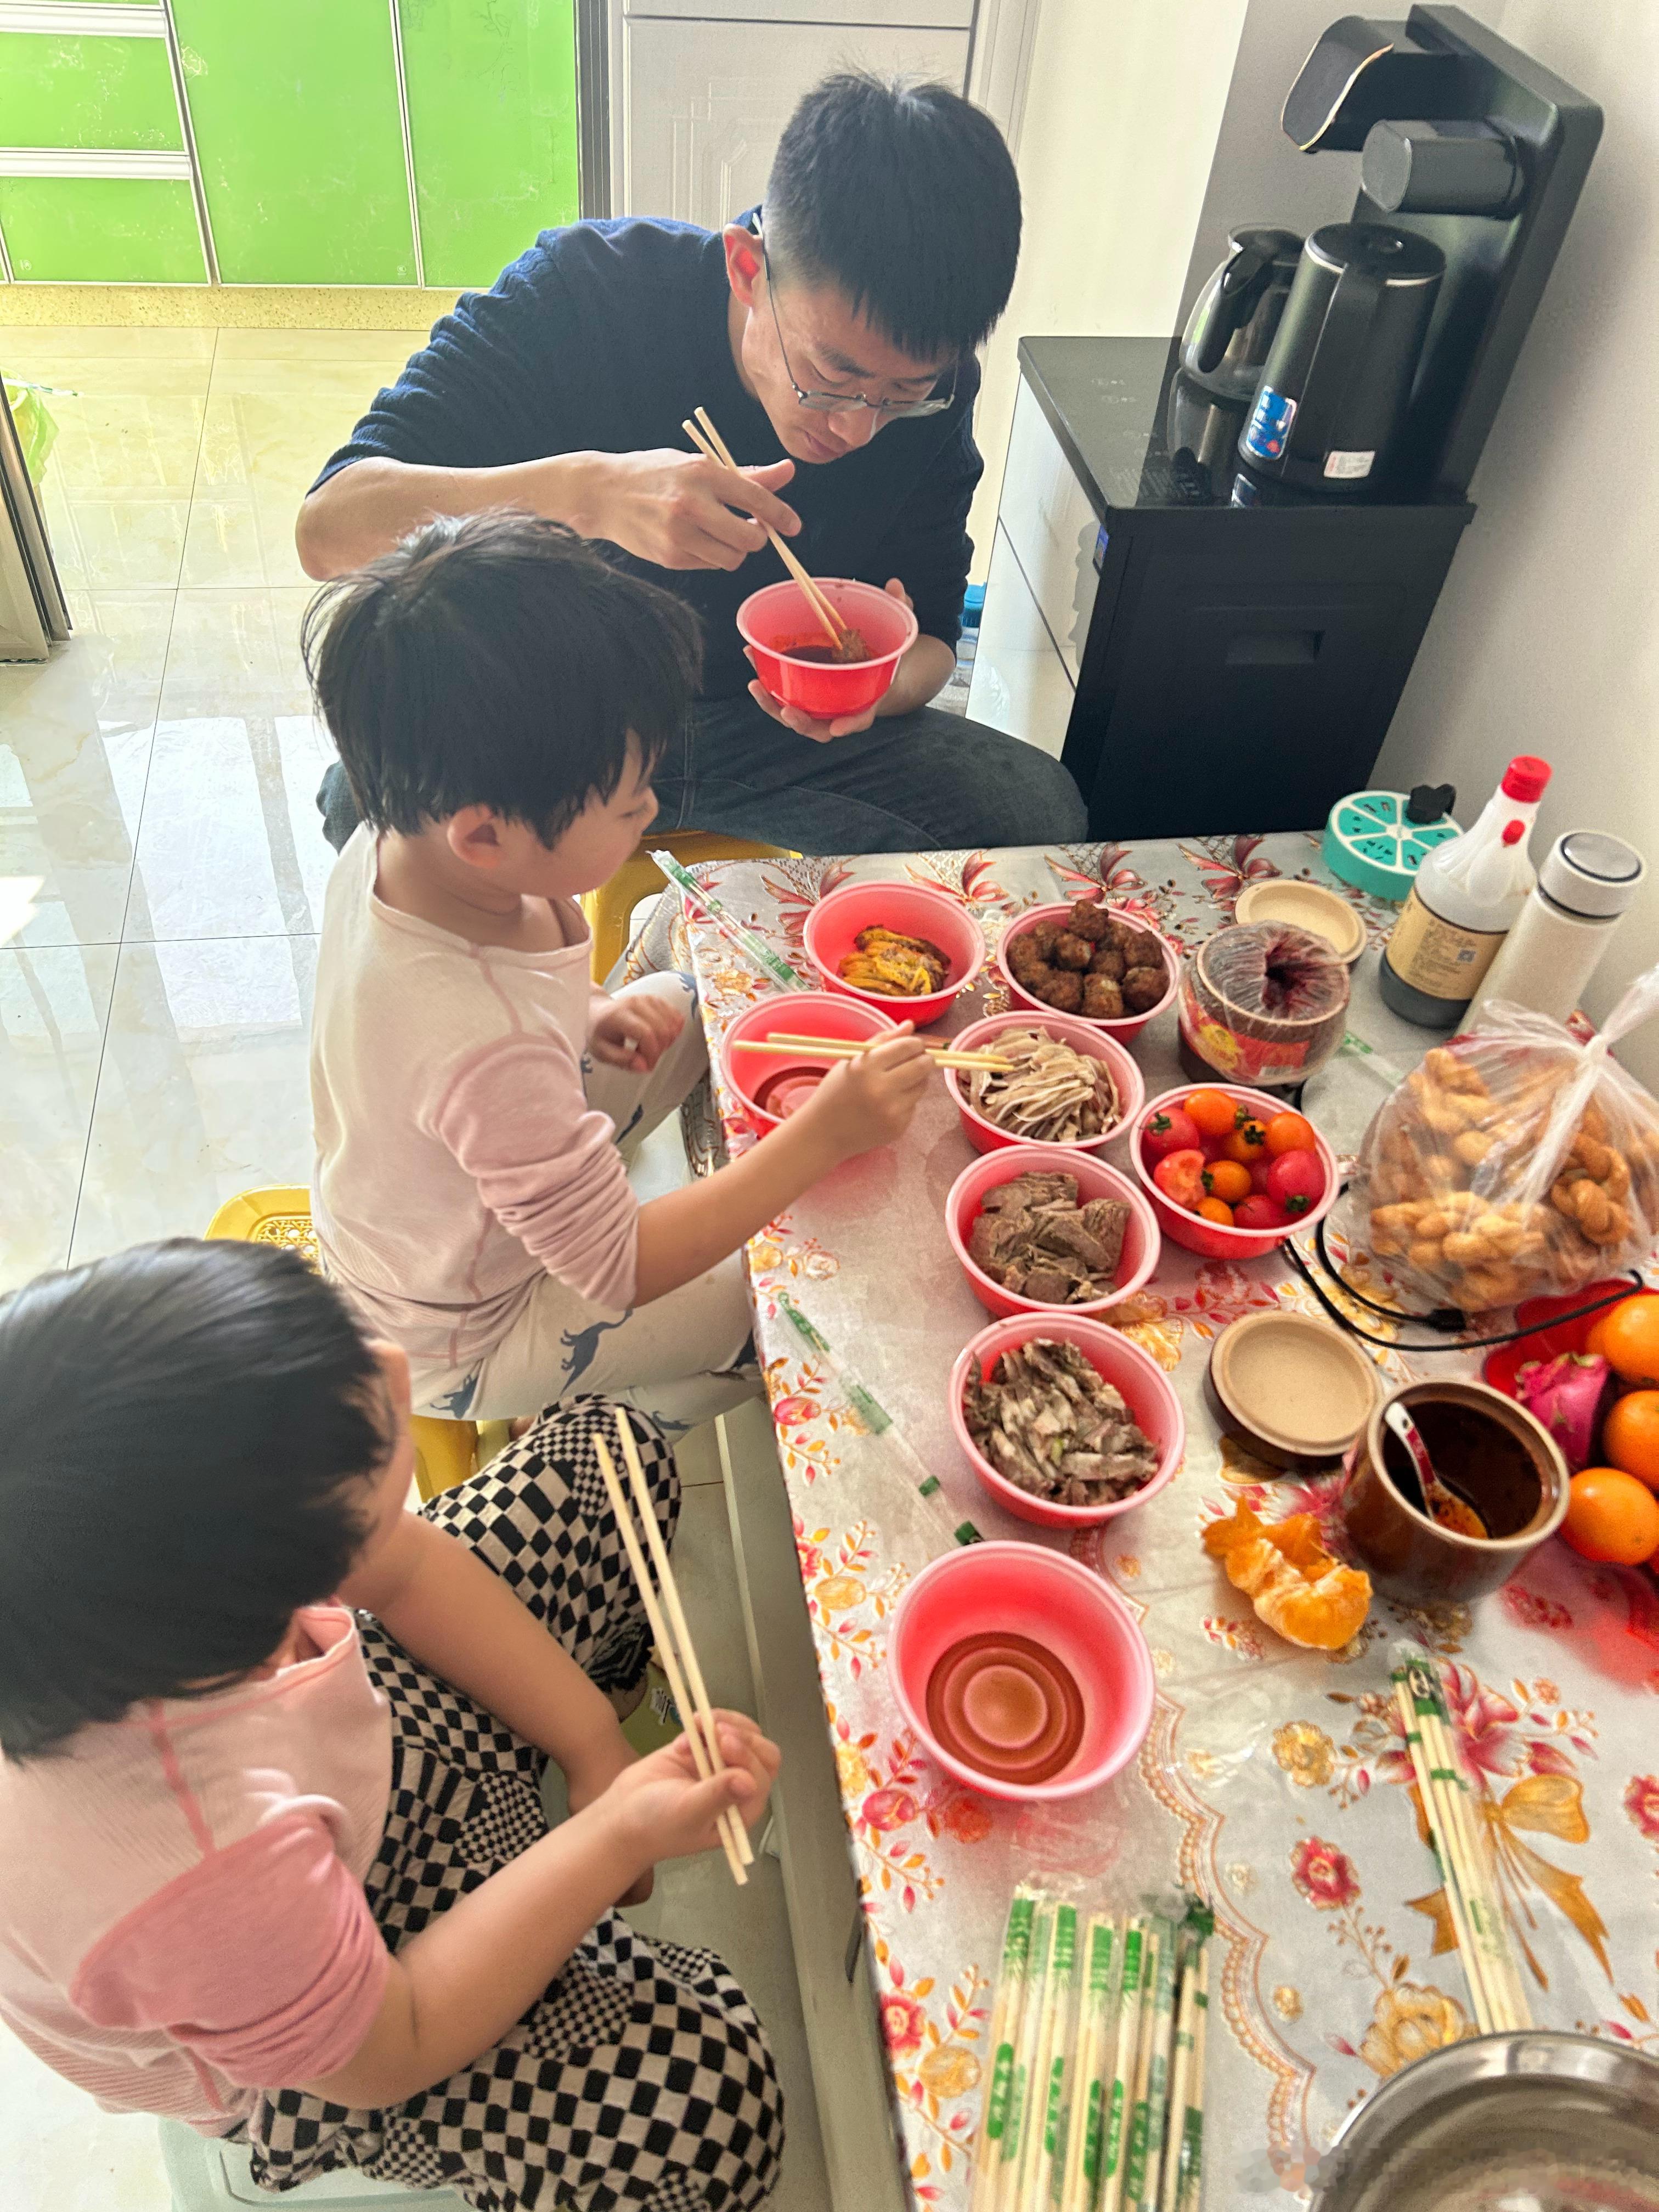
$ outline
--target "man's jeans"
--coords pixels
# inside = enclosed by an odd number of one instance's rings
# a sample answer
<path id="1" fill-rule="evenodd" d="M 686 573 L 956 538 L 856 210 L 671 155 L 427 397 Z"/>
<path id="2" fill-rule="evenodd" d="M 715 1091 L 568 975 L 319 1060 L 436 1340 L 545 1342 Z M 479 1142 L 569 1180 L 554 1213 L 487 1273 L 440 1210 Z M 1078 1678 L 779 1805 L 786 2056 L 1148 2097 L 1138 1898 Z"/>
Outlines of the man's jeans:
<path id="1" fill-rule="evenodd" d="M 1088 835 L 1086 808 L 1069 771 L 1033 746 L 933 707 L 877 721 L 866 732 L 817 744 L 781 726 L 747 696 L 698 703 L 654 773 L 660 830 L 699 830 L 750 838 L 811 854 L 967 849 L 1082 841 Z M 318 797 L 327 836 L 338 850 L 358 817 L 338 764 L 331 767 Z"/>

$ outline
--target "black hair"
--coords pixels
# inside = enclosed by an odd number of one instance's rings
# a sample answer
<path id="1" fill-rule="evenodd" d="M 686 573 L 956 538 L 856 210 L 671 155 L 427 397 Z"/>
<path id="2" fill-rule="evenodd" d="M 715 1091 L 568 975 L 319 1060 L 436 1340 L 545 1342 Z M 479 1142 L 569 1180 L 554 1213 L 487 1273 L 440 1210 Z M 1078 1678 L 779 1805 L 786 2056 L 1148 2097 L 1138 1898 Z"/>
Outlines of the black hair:
<path id="1" fill-rule="evenodd" d="M 810 284 L 831 284 L 890 342 L 919 362 L 970 351 L 982 342 L 1006 305 L 1018 261 L 1021 229 L 1020 192 L 1014 165 L 999 129 L 983 112 L 940 83 L 911 84 L 855 71 L 830 76 L 803 97 L 781 134 L 766 189 L 762 216 L 769 257 L 780 276 Z"/>
<path id="2" fill-rule="evenodd" d="M 594 797 L 608 800 L 623 778 L 633 737 L 647 775 L 684 719 L 697 683 L 700 657 L 696 617 L 680 599 L 614 567 L 565 526 L 524 512 L 500 509 L 430 522 L 388 553 L 324 586 L 306 611 L 302 648 L 317 702 L 334 737 L 359 813 L 372 827 L 411 834 L 477 804 L 530 826 L 550 846 Z"/>
<path id="3" fill-rule="evenodd" d="M 340 1295 L 292 1253 L 271 1245 L 181 1239 L 143 1246 L 27 1285 L 0 1306 L 0 1750 L 15 1761 L 52 1751 L 86 1723 L 115 1721 L 139 1699 L 187 1697 L 257 1668 L 281 1644 L 295 1607 L 329 1597 L 344 1577 L 366 1532 L 361 1480 L 386 1467 L 394 1423 L 378 1360 Z"/>

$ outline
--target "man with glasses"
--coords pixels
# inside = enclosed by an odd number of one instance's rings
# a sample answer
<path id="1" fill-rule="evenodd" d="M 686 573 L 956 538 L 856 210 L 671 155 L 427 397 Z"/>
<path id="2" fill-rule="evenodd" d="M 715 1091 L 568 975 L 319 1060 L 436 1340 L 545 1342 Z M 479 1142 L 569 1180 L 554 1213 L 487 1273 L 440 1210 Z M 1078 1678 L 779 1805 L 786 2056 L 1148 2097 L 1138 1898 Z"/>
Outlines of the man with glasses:
<path id="1" fill-rule="evenodd" d="M 484 294 L 465 295 L 331 459 L 301 507 L 296 540 L 307 572 L 320 580 L 361 564 L 433 516 L 507 504 L 532 509 L 613 548 L 617 563 L 676 592 L 702 617 L 702 690 L 684 735 L 656 773 L 661 827 L 720 830 L 811 852 L 877 852 L 1069 841 L 1086 835 L 1085 808 L 1068 772 L 1036 749 L 929 704 L 951 678 L 971 549 L 965 524 L 982 465 L 971 433 L 979 347 L 1006 304 L 1018 258 L 1021 213 L 1015 169 L 993 122 L 943 86 L 901 87 L 843 74 L 806 95 L 781 137 L 762 207 L 718 233 L 651 218 L 580 222 L 546 234 Z M 765 526 L 784 536 L 810 572 L 880 583 L 913 605 L 921 633 L 874 712 L 822 722 L 783 705 L 757 682 L 734 621 L 743 599 L 783 574 Z M 739 467 L 728 471 L 696 453 L 680 426 L 704 407 Z M 356 817 L 337 768 L 319 795 L 330 838 L 342 844 Z"/>

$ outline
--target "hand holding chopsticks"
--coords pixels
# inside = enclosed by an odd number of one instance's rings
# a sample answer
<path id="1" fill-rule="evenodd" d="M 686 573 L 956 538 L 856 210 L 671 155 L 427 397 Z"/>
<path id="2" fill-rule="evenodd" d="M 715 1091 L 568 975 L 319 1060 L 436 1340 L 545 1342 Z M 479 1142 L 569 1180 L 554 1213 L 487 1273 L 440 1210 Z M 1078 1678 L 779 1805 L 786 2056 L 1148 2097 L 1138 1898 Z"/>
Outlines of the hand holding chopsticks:
<path id="1" fill-rule="evenodd" d="M 682 1717 L 699 1776 L 705 1780 L 726 1769 L 709 1701 L 628 1416 L 619 1409 L 615 1420 L 632 1492 L 659 1588 L 653 1589 L 630 1508 L 603 1437 L 594 1439 L 599 1468 L 671 1692 Z M 721 1842 L 734 1881 L 744 1886 L 754 1855 L 744 1822 L 734 1807 L 726 1806 L 717 1820 Z"/>
<path id="2" fill-rule="evenodd" d="M 776 532 L 763 523 L 770 541 L 794 580 L 799 585 L 813 613 L 839 653 L 847 635 L 847 626 L 799 559 Z M 699 452 L 719 465 L 738 474 L 737 465 L 706 410 L 699 406 L 695 421 L 688 416 L 683 422 L 682 428 Z"/>

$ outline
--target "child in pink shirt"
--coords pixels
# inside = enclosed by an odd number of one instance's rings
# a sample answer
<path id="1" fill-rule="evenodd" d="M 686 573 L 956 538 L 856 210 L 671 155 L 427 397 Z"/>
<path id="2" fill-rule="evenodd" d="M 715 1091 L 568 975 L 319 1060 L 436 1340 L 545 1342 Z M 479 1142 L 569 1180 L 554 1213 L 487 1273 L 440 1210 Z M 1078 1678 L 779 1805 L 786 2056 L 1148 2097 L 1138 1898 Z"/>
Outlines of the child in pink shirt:
<path id="1" fill-rule="evenodd" d="M 748 1354 L 750 1313 L 738 1255 L 744 1242 L 835 1165 L 902 1133 L 931 1075 L 921 1045 L 908 1033 L 830 1073 L 806 1105 L 742 1159 L 642 1206 L 627 1181 L 627 1150 L 684 1097 L 707 1067 L 690 983 L 678 975 L 650 976 L 612 999 L 589 986 L 590 938 L 575 901 L 626 861 L 655 816 L 652 769 L 684 728 L 697 663 L 695 619 L 679 601 L 609 565 L 558 524 L 501 510 L 430 526 L 319 596 L 307 620 L 307 661 L 364 823 L 346 847 L 326 894 L 313 1025 L 312 1086 L 317 1151 L 312 1208 L 326 1267 L 373 1324 L 410 1354 L 417 1407 L 473 1419 L 524 1416 L 579 1388 L 619 1395 L 672 1427 L 710 1418 L 757 1387 Z"/>
<path id="2" fill-rule="evenodd" d="M 698 1782 L 686 1740 L 636 1760 L 616 1715 L 643 1676 L 647 1632 L 596 1468 L 595 1436 L 616 1447 L 613 1408 L 586 1398 L 549 1414 L 477 1478 L 410 1515 L 408 1364 L 396 1347 L 368 1340 L 337 1292 L 285 1251 L 181 1239 L 40 1279 L 0 1306 L 0 1390 L 10 1440 L 0 1470 L 0 2018 L 51 2066 L 112 2109 L 154 2112 L 250 2143 L 255 2180 L 274 2189 L 342 2165 L 421 2187 L 447 2184 L 492 2212 L 568 2201 L 754 2207 L 775 2181 L 781 2108 L 767 2043 L 742 1993 L 712 1954 L 645 1942 L 611 1908 L 647 1889 L 654 1861 L 708 1848 L 725 1803 L 757 1818 L 779 1760 L 749 1720 L 719 1717 L 729 1773 Z M 654 1436 L 639 1438 L 660 1526 L 671 1537 L 679 1500 L 672 1455 Z M 572 1817 L 548 1832 L 538 1784 L 550 1756 L 566 1773 Z"/>

